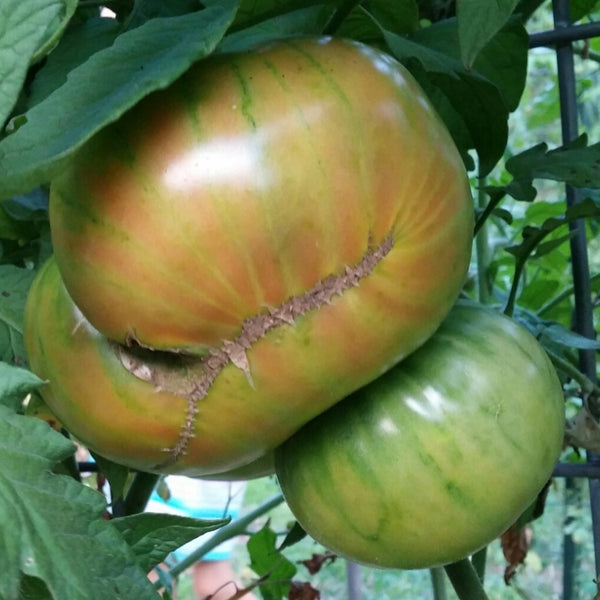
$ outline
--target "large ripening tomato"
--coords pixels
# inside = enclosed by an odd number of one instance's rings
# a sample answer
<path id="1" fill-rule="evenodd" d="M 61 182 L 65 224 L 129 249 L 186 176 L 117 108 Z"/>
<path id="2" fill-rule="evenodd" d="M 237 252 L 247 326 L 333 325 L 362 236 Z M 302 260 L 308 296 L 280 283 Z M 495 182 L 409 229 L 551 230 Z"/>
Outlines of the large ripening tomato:
<path id="1" fill-rule="evenodd" d="M 310 422 L 275 451 L 276 471 L 286 500 L 301 525 L 315 539 L 336 552 L 355 561 L 375 566 L 410 569 L 431 567 L 459 560 L 489 543 L 513 523 L 549 479 L 563 443 L 564 401 L 561 387 L 551 362 L 533 336 L 509 318 L 483 308 L 458 305 L 428 342 L 394 369 Z"/>
<path id="2" fill-rule="evenodd" d="M 96 452 L 137 468 L 202 475 L 237 468 L 264 455 L 303 424 L 352 391 L 369 382 L 423 343 L 439 325 L 458 295 L 468 267 L 472 233 L 472 204 L 464 166 L 449 134 L 410 75 L 391 57 L 360 44 L 327 38 L 284 41 L 238 55 L 216 56 L 200 62 L 167 90 L 154 93 L 88 142 L 51 186 L 50 219 L 57 266 L 51 263 L 33 288 L 27 312 L 27 345 L 31 367 L 49 382 L 44 395 L 62 422 Z"/>

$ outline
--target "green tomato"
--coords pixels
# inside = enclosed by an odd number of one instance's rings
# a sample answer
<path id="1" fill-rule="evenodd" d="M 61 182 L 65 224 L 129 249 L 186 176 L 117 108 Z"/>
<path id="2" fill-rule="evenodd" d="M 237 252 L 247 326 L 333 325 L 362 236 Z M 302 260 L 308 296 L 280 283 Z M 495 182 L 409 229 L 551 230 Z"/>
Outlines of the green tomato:
<path id="1" fill-rule="evenodd" d="M 561 385 L 544 350 L 529 332 L 507 317 L 481 307 L 458 305 L 428 342 L 393 369 L 307 424 L 276 451 L 276 471 L 286 500 L 301 525 L 315 539 L 332 550 L 358 563 L 391 568 L 426 568 L 459 560 L 488 544 L 512 524 L 548 481 L 563 445 L 564 403 Z"/>

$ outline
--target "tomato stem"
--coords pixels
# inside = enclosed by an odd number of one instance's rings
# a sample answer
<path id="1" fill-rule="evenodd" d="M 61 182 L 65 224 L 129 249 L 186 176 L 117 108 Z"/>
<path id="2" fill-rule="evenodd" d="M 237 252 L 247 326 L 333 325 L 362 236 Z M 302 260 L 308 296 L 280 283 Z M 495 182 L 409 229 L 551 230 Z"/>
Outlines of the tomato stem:
<path id="1" fill-rule="evenodd" d="M 475 238 L 477 267 L 478 300 L 483 304 L 488 304 L 492 298 L 489 273 L 491 258 L 488 231 L 486 222 L 482 222 Z M 478 177 L 478 184 L 477 202 L 479 208 L 484 208 L 486 203 L 486 193 L 484 192 L 485 182 L 485 177 Z"/>
<path id="2" fill-rule="evenodd" d="M 476 572 L 478 576 L 482 583 L 484 582 L 486 565 L 487 555 L 487 546 L 485 546 L 480 550 L 472 555 L 471 561 Z"/>
<path id="3" fill-rule="evenodd" d="M 124 498 L 124 515 L 130 515 L 140 513 L 144 510 L 150 496 L 158 480 L 159 475 L 145 472 L 138 472 L 134 477 L 132 482 Z"/>
<path id="4" fill-rule="evenodd" d="M 447 565 L 444 568 L 460 600 L 489 600 L 482 583 L 471 561 L 467 558 Z"/>
<path id="5" fill-rule="evenodd" d="M 433 567 L 430 571 L 433 593 L 434 600 L 448 600 L 446 585 L 446 580 L 443 568 L 439 567 Z"/>

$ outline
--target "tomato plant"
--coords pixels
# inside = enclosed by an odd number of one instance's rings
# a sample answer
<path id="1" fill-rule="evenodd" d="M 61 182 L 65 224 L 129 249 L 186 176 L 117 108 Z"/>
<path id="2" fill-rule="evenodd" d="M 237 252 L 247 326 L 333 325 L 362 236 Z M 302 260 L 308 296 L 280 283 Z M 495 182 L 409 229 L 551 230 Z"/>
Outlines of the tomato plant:
<path id="1" fill-rule="evenodd" d="M 406 569 L 431 567 L 457 561 L 480 549 L 505 531 L 533 501 L 550 476 L 563 446 L 564 402 L 561 384 L 544 350 L 526 329 L 496 312 L 469 305 L 458 305 L 426 344 L 387 373 L 313 420 L 275 451 L 276 472 L 287 503 L 304 529 L 314 538 L 348 559 L 375 566 Z"/>
<path id="2" fill-rule="evenodd" d="M 1 0 L 0 11 L 0 173 L 0 511 L 5 547 L 0 556 L 0 599 L 52 600 L 157 599 L 146 573 L 169 552 L 205 530 L 205 524 L 140 514 L 161 470 L 215 477 L 249 477 L 273 471 L 271 450 L 301 426 L 408 355 L 431 335 L 460 293 L 513 315 L 533 332 L 559 370 L 571 416 L 566 441 L 579 448 L 597 449 L 600 390 L 594 380 L 596 362 L 592 310 L 600 289 L 597 247 L 600 146 L 567 136 L 559 147 L 553 53 L 524 97 L 527 74 L 543 56 L 527 62 L 534 32 L 552 26 L 548 0 L 506 2 L 343 0 L 333 2 L 256 0 L 105 0 Z M 95 463 L 110 482 L 113 504 L 83 482 L 74 454 L 78 435 L 94 448 Z M 269 587 L 267 572 L 280 561 L 279 540 L 266 531 L 262 557 L 252 558 L 265 600 L 285 593 L 285 582 Z M 486 597 L 468 559 L 445 567 L 461 599 L 480 600 Z M 587 238 L 591 251 L 589 294 L 570 269 Z M 486 498 L 473 511 L 499 526 L 509 509 Z M 596 0 L 572 1 L 572 20 L 598 19 Z M 279 496 L 222 533 L 245 533 L 252 520 L 281 500 Z M 468 461 L 473 471 L 492 456 L 480 438 Z M 580 50 L 577 68 L 594 63 L 599 47 L 596 39 Z M 597 137 L 597 103 L 583 114 L 591 140 Z M 529 454 L 529 471 L 515 458 L 525 474 L 543 473 L 537 455 Z M 515 478 L 501 488 L 504 499 L 525 489 Z M 477 195 L 474 230 L 465 166 Z M 578 202 L 564 201 L 563 182 L 580 189 Z M 599 88 L 597 69 L 587 69 L 587 93 Z M 464 279 L 473 232 L 476 254 Z M 185 571 L 181 563 L 168 571 L 175 576 Z M 555 396 L 545 408 L 554 416 Z"/>

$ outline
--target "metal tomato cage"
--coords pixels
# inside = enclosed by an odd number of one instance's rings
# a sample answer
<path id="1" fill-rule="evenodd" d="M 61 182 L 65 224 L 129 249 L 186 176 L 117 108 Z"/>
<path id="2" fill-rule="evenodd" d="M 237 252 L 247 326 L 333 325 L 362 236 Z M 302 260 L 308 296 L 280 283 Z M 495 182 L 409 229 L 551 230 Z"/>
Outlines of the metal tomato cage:
<path id="1" fill-rule="evenodd" d="M 563 143 L 572 142 L 579 134 L 578 125 L 573 42 L 600 36 L 600 23 L 570 25 L 570 0 L 552 0 L 554 28 L 549 31 L 531 34 L 529 47 L 550 46 L 555 47 L 556 55 L 562 135 Z M 595 338 L 592 297 L 585 226 L 583 220 L 569 224 L 573 235 L 570 241 L 575 304 L 573 318 L 573 329 L 578 333 L 591 339 Z M 558 463 L 554 471 L 554 476 L 567 478 L 567 488 L 574 478 L 588 478 L 595 565 L 595 573 L 600 575 L 600 456 L 588 451 L 586 464 Z M 573 539 L 565 534 L 563 544 L 563 600 L 570 600 L 575 597 L 573 570 L 575 547 Z M 579 353 L 579 365 L 582 372 L 592 381 L 596 381 L 596 358 L 594 349 L 581 349 Z M 575 205 L 583 199 L 581 191 L 566 185 L 566 196 L 567 206 Z"/>

